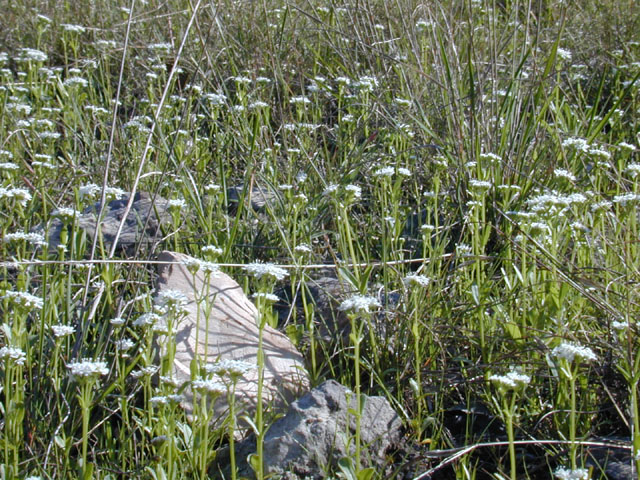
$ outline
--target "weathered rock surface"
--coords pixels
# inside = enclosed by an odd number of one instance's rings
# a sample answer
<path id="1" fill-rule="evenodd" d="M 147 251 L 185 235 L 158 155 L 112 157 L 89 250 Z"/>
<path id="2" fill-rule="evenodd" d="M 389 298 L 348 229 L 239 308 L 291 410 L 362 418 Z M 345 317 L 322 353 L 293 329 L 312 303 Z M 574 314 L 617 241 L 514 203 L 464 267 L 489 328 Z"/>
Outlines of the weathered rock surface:
<path id="1" fill-rule="evenodd" d="M 600 475 L 609 480 L 625 480 L 638 478 L 633 460 L 631 455 L 632 445 L 628 439 L 621 442 L 614 439 L 598 439 L 612 445 L 609 447 L 591 447 L 587 446 L 585 450 L 586 456 L 586 467 L 593 467 L 593 478 L 599 478 Z M 617 442 L 620 446 L 614 446 Z"/>
<path id="2" fill-rule="evenodd" d="M 348 410 L 355 411 L 357 403 L 354 393 L 337 382 L 330 379 L 291 404 L 285 416 L 276 421 L 267 431 L 264 441 L 264 472 L 272 474 L 286 474 L 285 478 L 324 478 L 327 474 L 327 467 L 335 470 L 338 460 L 344 457 L 354 458 L 355 452 L 354 442 L 356 425 L 355 416 Z M 401 438 L 401 420 L 385 398 L 364 396 L 361 424 L 361 465 L 374 467 L 379 472 L 384 471 L 386 453 L 397 445 Z M 252 435 L 238 446 L 236 458 L 242 460 L 255 451 L 255 439 Z M 241 476 L 254 477 L 246 462 L 239 466 Z"/>
<path id="3" fill-rule="evenodd" d="M 161 225 L 170 226 L 172 218 L 169 209 L 168 201 L 160 196 L 153 196 L 144 192 L 136 192 L 132 206 L 127 216 L 118 240 L 118 247 L 130 253 L 140 243 L 150 246 L 158 242 L 162 236 Z M 110 201 L 106 206 L 100 226 L 100 230 L 105 248 L 110 249 L 112 245 L 120 223 L 124 215 L 130 197 L 127 193 L 123 198 Z M 100 209 L 99 202 L 85 209 L 77 219 L 77 225 L 87 233 L 88 242 L 92 242 L 97 226 L 98 216 Z M 61 243 L 61 232 L 65 226 L 60 219 L 54 218 L 49 225 L 48 241 L 49 247 L 54 249 Z"/>
<path id="4" fill-rule="evenodd" d="M 341 282 L 338 278 L 328 276 L 308 280 L 306 286 L 307 290 L 298 292 L 293 299 L 290 287 L 278 292 L 278 296 L 284 299 L 284 303 L 275 305 L 283 321 L 288 317 L 290 308 L 297 308 L 299 317 L 304 315 L 302 295 L 307 295 L 306 302 L 314 305 L 314 315 L 316 324 L 315 331 L 317 332 L 318 338 L 326 342 L 348 335 L 350 327 L 348 316 L 338 308 L 343 301 L 356 291 L 345 282 Z"/>
<path id="5" fill-rule="evenodd" d="M 227 197 L 230 213 L 235 213 L 242 198 L 244 197 L 245 205 L 250 205 L 253 210 L 257 212 L 264 212 L 267 206 L 274 208 L 277 200 L 277 196 L 275 192 L 265 186 L 254 183 L 250 188 L 241 184 L 227 188 Z"/>
<path id="6" fill-rule="evenodd" d="M 197 355 L 208 364 L 220 360 L 236 360 L 257 364 L 259 330 L 256 321 L 258 313 L 256 307 L 246 296 L 239 285 L 229 276 L 221 272 L 213 273 L 207 280 L 203 271 L 198 271 L 194 277 L 184 262 L 194 259 L 187 255 L 164 251 L 157 258 L 162 262 L 179 262 L 160 265 L 157 291 L 176 290 L 188 296 L 187 315 L 178 323 L 176 336 L 175 377 L 182 384 L 191 380 L 191 362 Z M 264 373 L 263 392 L 265 404 L 277 408 L 292 400 L 308 389 L 308 380 L 302 357 L 286 335 L 266 325 L 263 331 Z M 239 380 L 236 387 L 236 401 L 239 415 L 243 410 L 251 415 L 256 406 L 258 373 L 256 368 Z M 227 407 L 226 399 L 220 398 L 214 408 L 218 415 L 224 415 Z M 185 392 L 186 400 L 184 404 L 187 412 L 191 412 L 192 394 L 188 388 Z M 208 295 L 208 302 L 196 303 L 195 297 L 203 298 Z"/>

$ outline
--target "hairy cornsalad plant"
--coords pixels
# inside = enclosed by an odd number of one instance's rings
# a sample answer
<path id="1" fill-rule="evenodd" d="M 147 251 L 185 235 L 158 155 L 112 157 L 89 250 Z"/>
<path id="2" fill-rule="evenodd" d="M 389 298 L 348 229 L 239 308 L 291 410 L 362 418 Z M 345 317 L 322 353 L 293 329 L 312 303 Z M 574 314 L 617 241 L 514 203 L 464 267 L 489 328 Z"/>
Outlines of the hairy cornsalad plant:
<path id="1" fill-rule="evenodd" d="M 238 423 L 234 399 L 239 370 L 214 367 L 195 357 L 190 381 L 180 385 L 174 378 L 175 335 L 186 301 L 180 292 L 153 291 L 155 251 L 168 248 L 201 259 L 186 266 L 214 278 L 219 269 L 236 278 L 258 305 L 261 337 L 268 325 L 284 331 L 305 356 L 313 386 L 332 377 L 352 389 L 359 403 L 353 414 L 360 425 L 364 395 L 384 395 L 404 421 L 407 434 L 377 477 L 462 478 L 606 478 L 603 445 L 634 475 L 640 465 L 639 245 L 640 169 L 640 45 L 637 1 L 534 2 L 477 0 L 445 2 L 325 0 L 84 2 L 20 0 L 4 4 L 0 24 L 0 383 L 2 478 L 207 478 L 219 474 L 212 465 L 219 452 L 231 448 L 230 477 L 236 478 L 245 459 L 235 456 L 234 445 L 252 422 L 258 443 L 251 462 L 259 479 L 269 476 L 262 445 L 272 417 L 259 389 L 256 417 Z M 167 204 L 169 221 L 163 223 L 159 246 L 144 242 L 117 250 L 111 236 L 94 234 L 87 221 L 107 214 L 101 203 L 127 200 L 138 191 Z M 321 467 L 332 474 L 363 479 L 372 476 L 359 427 L 348 433 L 356 457 Z M 333 280 L 343 293 L 331 292 L 334 312 L 314 296 L 314 280 Z M 197 322 L 205 326 L 212 304 L 204 290 Z M 218 419 L 212 404 L 226 397 L 230 415 Z M 185 390 L 194 394 L 190 415 L 184 410 Z M 266 359 L 262 350 L 256 367 L 262 379 Z"/>

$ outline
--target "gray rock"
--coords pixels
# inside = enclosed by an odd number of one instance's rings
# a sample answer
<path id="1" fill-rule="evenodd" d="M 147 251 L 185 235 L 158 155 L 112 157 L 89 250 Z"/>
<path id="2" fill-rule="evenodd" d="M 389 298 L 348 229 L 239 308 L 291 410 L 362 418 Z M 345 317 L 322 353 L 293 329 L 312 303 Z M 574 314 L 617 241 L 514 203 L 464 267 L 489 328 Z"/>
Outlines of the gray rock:
<path id="1" fill-rule="evenodd" d="M 286 303 L 277 305 L 281 317 L 284 321 L 289 315 L 290 307 L 296 308 L 298 317 L 303 319 L 304 313 L 302 295 L 307 295 L 306 301 L 314 306 L 315 330 L 319 339 L 328 342 L 348 335 L 350 328 L 349 320 L 346 314 L 338 309 L 339 305 L 352 294 L 357 293 L 346 282 L 342 282 L 337 278 L 329 276 L 308 280 L 306 284 L 307 291 L 299 291 L 293 299 L 290 287 L 278 292 L 278 296 L 285 299 Z"/>
<path id="2" fill-rule="evenodd" d="M 635 470 L 635 465 L 631 454 L 632 444 L 629 440 L 624 440 L 609 438 L 599 440 L 609 443 L 610 447 L 599 447 L 587 446 L 585 450 L 587 467 L 593 467 L 593 478 L 605 478 L 608 480 L 627 480 L 639 478 Z"/>
<path id="3" fill-rule="evenodd" d="M 257 212 L 264 212 L 268 206 L 271 208 L 275 208 L 278 198 L 276 193 L 271 189 L 266 186 L 260 185 L 254 182 L 250 188 L 240 184 L 227 189 L 227 200 L 230 213 L 234 214 L 237 212 L 240 201 L 244 198 L 245 206 L 250 205 L 253 210 Z"/>
<path id="4" fill-rule="evenodd" d="M 355 417 L 351 412 L 356 409 L 355 394 L 337 382 L 330 379 L 291 404 L 285 416 L 276 421 L 267 431 L 264 441 L 264 473 L 280 475 L 286 474 L 286 478 L 323 478 L 336 468 L 338 461 L 344 457 L 354 458 L 355 450 L 354 442 L 356 427 Z M 380 472 L 385 471 L 386 453 L 400 442 L 402 423 L 385 398 L 364 395 L 361 419 L 361 467 L 373 467 Z M 239 445 L 236 458 L 243 459 L 255 451 L 255 439 L 253 435 Z M 240 475 L 253 477 L 252 471 L 246 463 L 240 465 Z"/>
<path id="5" fill-rule="evenodd" d="M 218 271 L 207 279 L 202 271 L 198 271 L 195 276 L 187 269 L 185 262 L 194 259 L 184 254 L 165 251 L 157 259 L 162 262 L 179 262 L 160 264 L 157 291 L 176 290 L 186 295 L 188 300 L 187 309 L 188 313 L 179 323 L 176 329 L 175 377 L 179 384 L 188 386 L 191 379 L 191 364 L 196 355 L 206 364 L 222 360 L 238 360 L 257 365 L 259 329 L 256 321 L 258 314 L 256 307 L 246 296 L 240 286 L 228 275 Z M 263 388 L 264 405 L 270 405 L 270 412 L 283 407 L 309 388 L 308 378 L 302 357 L 287 336 L 267 325 L 263 330 L 264 375 Z M 258 372 L 256 368 L 239 380 L 236 386 L 236 403 L 239 415 L 244 412 L 252 416 L 255 409 L 257 396 Z M 218 417 L 224 417 L 227 407 L 226 398 L 220 398 L 214 407 Z M 184 406 L 188 414 L 192 412 L 193 395 L 188 387 L 184 392 L 186 399 Z M 202 299 L 208 295 L 209 300 L 196 303 L 196 295 Z"/>
<path id="6" fill-rule="evenodd" d="M 132 253 L 137 245 L 141 243 L 149 247 L 157 243 L 162 237 L 161 225 L 167 227 L 171 224 L 172 219 L 166 199 L 143 192 L 136 192 L 131 210 L 127 216 L 118 240 L 118 247 L 128 253 Z M 111 249 L 116 233 L 123 216 L 130 197 L 127 193 L 123 198 L 110 201 L 106 206 L 100 226 L 100 230 L 103 243 L 106 249 Z M 85 209 L 77 219 L 77 225 L 87 233 L 87 242 L 92 242 L 97 226 L 97 220 L 100 209 L 99 202 Z M 55 249 L 61 242 L 61 232 L 65 226 L 60 219 L 54 218 L 50 223 L 48 233 L 48 240 L 49 248 Z M 43 231 L 45 227 L 39 227 L 38 231 Z"/>

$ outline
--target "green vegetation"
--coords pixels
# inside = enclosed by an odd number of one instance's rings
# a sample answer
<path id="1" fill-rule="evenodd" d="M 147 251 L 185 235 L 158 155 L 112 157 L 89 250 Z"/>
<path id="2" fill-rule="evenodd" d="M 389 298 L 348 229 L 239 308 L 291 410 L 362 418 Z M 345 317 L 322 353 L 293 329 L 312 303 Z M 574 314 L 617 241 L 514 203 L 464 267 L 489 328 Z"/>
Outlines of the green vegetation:
<path id="1" fill-rule="evenodd" d="M 273 293 L 274 285 L 235 266 L 260 261 L 285 266 L 294 291 L 303 291 L 320 264 L 329 264 L 361 296 L 344 305 L 354 328 L 337 355 L 327 355 L 314 333 L 314 308 L 309 302 L 287 331 L 305 354 L 314 385 L 331 377 L 359 392 L 386 396 L 407 425 L 407 449 L 420 453 L 415 475 L 436 467 L 448 456 L 428 457 L 429 450 L 449 450 L 457 458 L 436 471 L 445 478 L 576 478 L 601 478 L 602 472 L 584 465 L 586 439 L 627 438 L 631 457 L 640 466 L 639 234 L 640 10 L 633 0 L 459 1 L 450 2 L 289 0 L 141 1 L 122 7 L 111 1 L 24 0 L 5 3 L 0 24 L 0 283 L 1 478 L 205 478 L 217 451 L 228 443 L 236 418 L 210 430 L 206 401 L 194 409 L 196 419 L 188 423 L 169 378 L 171 349 L 158 367 L 154 349 L 152 271 L 144 249 L 132 262 L 104 262 L 115 256 L 76 227 L 75 214 L 95 202 L 137 189 L 172 199 L 175 224 L 162 246 L 216 262 L 251 292 Z M 446 425 L 447 411 L 458 405 L 484 405 L 506 428 L 488 439 L 469 421 L 459 436 Z M 228 187 L 258 185 L 276 194 L 263 215 L 241 205 L 229 216 Z M 65 222 L 64 247 L 50 250 L 32 229 L 56 217 Z M 397 473 L 409 467 L 401 451 L 390 460 Z M 260 437 L 272 419 L 261 412 L 255 422 Z M 269 301 L 261 301 L 265 321 L 276 324 Z M 358 457 L 351 463 L 354 474 L 367 463 Z M 160 367 L 163 381 L 151 380 Z"/>

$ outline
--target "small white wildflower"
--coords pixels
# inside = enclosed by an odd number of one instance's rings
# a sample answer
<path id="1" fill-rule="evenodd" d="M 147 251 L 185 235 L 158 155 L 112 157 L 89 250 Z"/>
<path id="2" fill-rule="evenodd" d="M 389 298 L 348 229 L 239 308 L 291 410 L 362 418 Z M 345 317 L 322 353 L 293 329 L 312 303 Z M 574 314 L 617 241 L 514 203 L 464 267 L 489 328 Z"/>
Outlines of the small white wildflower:
<path id="1" fill-rule="evenodd" d="M 171 308 L 180 309 L 188 304 L 188 299 L 186 295 L 182 292 L 178 290 L 168 289 L 159 292 L 155 300 L 155 305 L 162 307 L 167 307 Z"/>
<path id="2" fill-rule="evenodd" d="M 182 209 L 186 207 L 186 201 L 183 199 L 172 199 L 168 200 L 168 207 L 171 209 L 178 209 L 176 210 Z"/>
<path id="3" fill-rule="evenodd" d="M 86 29 L 85 27 L 80 25 L 66 24 L 61 24 L 61 26 L 65 32 L 78 33 L 84 33 Z"/>
<path id="4" fill-rule="evenodd" d="M 288 272 L 284 269 L 270 263 L 260 263 L 256 262 L 244 266 L 243 269 L 256 278 L 259 279 L 263 277 L 272 277 L 276 280 L 281 280 L 287 276 L 288 276 Z"/>
<path id="5" fill-rule="evenodd" d="M 611 154 L 605 150 L 596 148 L 593 148 L 589 149 L 588 153 L 593 156 L 604 160 L 607 160 L 611 158 Z"/>
<path id="6" fill-rule="evenodd" d="M 614 330 L 624 330 L 629 329 L 630 325 L 628 321 L 613 321 L 611 325 Z"/>
<path id="7" fill-rule="evenodd" d="M 480 192 L 480 193 L 488 191 L 492 187 L 492 183 L 488 181 L 486 181 L 475 179 L 470 179 L 469 184 L 471 190 L 473 191 Z"/>
<path id="8" fill-rule="evenodd" d="M 208 373 L 212 373 L 221 376 L 229 376 L 235 378 L 242 376 L 253 370 L 257 369 L 257 365 L 255 364 L 242 361 L 225 359 L 215 363 L 207 365 L 205 369 Z"/>
<path id="9" fill-rule="evenodd" d="M 590 361 L 596 361 L 597 357 L 591 349 L 574 343 L 567 342 L 563 342 L 552 350 L 552 355 L 559 359 L 564 359 L 571 363 L 576 357 Z"/>
<path id="10" fill-rule="evenodd" d="M 329 184 L 325 189 L 323 193 L 323 195 L 328 196 L 333 194 L 337 192 L 338 188 L 338 185 L 336 184 Z"/>
<path id="11" fill-rule="evenodd" d="M 22 48 L 20 51 L 20 56 L 15 59 L 17 61 L 30 61 L 45 62 L 48 58 L 47 54 L 39 50 L 28 48 Z"/>
<path id="12" fill-rule="evenodd" d="M 126 338 L 115 341 L 114 344 L 115 346 L 118 351 L 125 351 L 130 349 L 135 346 L 135 342 L 130 339 Z"/>
<path id="13" fill-rule="evenodd" d="M 220 185 L 214 184 L 213 183 L 206 185 L 204 188 L 205 193 L 209 195 L 214 195 L 221 191 L 221 189 Z"/>
<path id="14" fill-rule="evenodd" d="M 82 214 L 75 209 L 68 207 L 60 207 L 53 211 L 51 215 L 55 217 L 59 218 L 64 221 L 70 221 L 74 220 L 74 218 L 78 217 Z"/>
<path id="15" fill-rule="evenodd" d="M 562 467 L 557 469 L 554 473 L 554 477 L 558 478 L 560 480 L 588 480 L 589 476 L 589 471 L 586 469 L 581 469 L 583 468 L 573 470 L 571 469 L 567 469 Z"/>
<path id="16" fill-rule="evenodd" d="M 592 204 L 591 209 L 594 213 L 595 212 L 603 210 L 607 210 L 611 208 L 612 204 L 612 202 L 605 200 Z"/>
<path id="17" fill-rule="evenodd" d="M 613 203 L 618 203 L 623 206 L 625 206 L 629 203 L 630 204 L 640 201 L 640 194 L 630 193 L 627 194 L 614 196 L 613 201 L 612 199 Z"/>
<path id="18" fill-rule="evenodd" d="M 134 378 L 139 378 L 147 376 L 151 376 L 155 374 L 159 369 L 159 367 L 157 366 L 146 366 L 148 367 L 143 367 L 138 370 L 131 372 L 131 376 Z"/>
<path id="19" fill-rule="evenodd" d="M 232 79 L 238 84 L 244 85 L 248 85 L 251 84 L 252 80 L 249 78 L 245 76 L 237 76 Z"/>
<path id="20" fill-rule="evenodd" d="M 76 86 L 85 87 L 88 85 L 88 81 L 85 79 L 81 77 L 75 76 L 66 79 L 63 83 L 64 86 L 69 87 L 74 87 Z"/>
<path id="21" fill-rule="evenodd" d="M 12 360 L 14 362 L 19 365 L 23 365 L 26 361 L 26 353 L 22 351 L 22 350 L 18 348 L 5 346 L 5 347 L 0 348 L 0 358 Z"/>
<path id="22" fill-rule="evenodd" d="M 0 298 L 9 300 L 12 303 L 17 306 L 32 310 L 32 309 L 39 310 L 43 308 L 44 303 L 42 298 L 33 295 L 26 292 L 18 291 L 6 291 L 4 295 Z"/>
<path id="23" fill-rule="evenodd" d="M 100 187 L 95 184 L 87 184 L 79 187 L 78 192 L 80 199 L 84 199 L 85 197 L 90 198 L 94 198 L 100 191 Z"/>
<path id="24" fill-rule="evenodd" d="M 161 50 L 168 51 L 172 49 L 172 45 L 169 43 L 155 43 L 147 45 L 147 48 L 153 50 Z"/>
<path id="25" fill-rule="evenodd" d="M 53 132 L 46 131 L 38 133 L 38 137 L 41 139 L 57 139 L 61 137 L 61 134 L 57 132 Z"/>
<path id="26" fill-rule="evenodd" d="M 248 108 L 251 110 L 266 108 L 269 108 L 269 104 L 265 103 L 267 102 L 260 101 L 256 101 L 250 104 L 249 104 Z"/>
<path id="27" fill-rule="evenodd" d="M 572 148 L 579 151 L 586 152 L 589 150 L 589 145 L 585 139 L 579 138 L 568 138 L 562 142 L 562 146 L 568 148 Z"/>
<path id="28" fill-rule="evenodd" d="M 364 76 L 360 77 L 358 81 L 351 84 L 356 88 L 363 92 L 372 92 L 378 85 L 378 81 L 375 77 L 371 76 Z"/>
<path id="29" fill-rule="evenodd" d="M 305 96 L 294 96 L 296 97 L 292 97 L 289 101 L 290 104 L 302 105 L 306 105 L 311 103 L 311 100 Z"/>
<path id="30" fill-rule="evenodd" d="M 376 177 L 388 177 L 392 176 L 395 172 L 394 168 L 390 166 L 386 166 L 378 169 L 372 174 Z"/>
<path id="31" fill-rule="evenodd" d="M 631 163 L 625 168 L 625 172 L 628 173 L 631 178 L 636 178 L 639 174 L 640 176 L 640 164 L 636 163 Z"/>
<path id="32" fill-rule="evenodd" d="M 370 313 L 372 308 L 377 308 L 381 307 L 381 305 L 377 298 L 370 296 L 359 295 L 355 295 L 343 301 L 338 308 L 340 311 L 344 311 L 358 313 Z"/>
<path id="33" fill-rule="evenodd" d="M 358 186 L 353 184 L 350 184 L 345 186 L 345 190 L 351 194 L 352 196 L 353 194 L 354 199 L 357 199 L 361 197 L 361 187 Z"/>
<path id="34" fill-rule="evenodd" d="M 564 178 L 572 182 L 576 182 L 576 177 L 572 173 L 565 169 L 555 169 L 554 171 L 554 175 L 558 178 Z"/>
<path id="35" fill-rule="evenodd" d="M 222 383 L 214 380 L 206 379 L 200 379 L 192 381 L 192 390 L 199 392 L 203 394 L 211 394 L 218 395 L 225 394 L 228 390 L 226 386 Z"/>
<path id="36" fill-rule="evenodd" d="M 170 402 L 168 396 L 154 396 L 149 399 L 150 404 L 153 406 L 166 405 Z"/>
<path id="37" fill-rule="evenodd" d="M 456 255 L 461 256 L 465 256 L 471 254 L 472 250 L 472 249 L 469 245 L 465 244 L 460 244 L 456 245 Z"/>
<path id="38" fill-rule="evenodd" d="M 257 292 L 253 294 L 252 293 L 252 297 L 258 299 L 262 299 L 266 301 L 266 302 L 270 302 L 274 303 L 279 301 L 280 299 L 278 296 L 270 293 L 261 292 Z"/>
<path id="39" fill-rule="evenodd" d="M 96 361 L 89 359 L 84 359 L 78 362 L 71 362 L 66 365 L 69 370 L 71 375 L 75 377 L 89 377 L 106 375 L 110 372 L 105 361 Z"/>
<path id="40" fill-rule="evenodd" d="M 296 176 L 296 181 L 298 184 L 302 184 L 303 183 L 307 180 L 308 176 L 305 172 L 299 172 Z"/>
<path id="41" fill-rule="evenodd" d="M 221 106 L 226 104 L 227 98 L 226 96 L 222 94 L 212 93 L 209 93 L 202 95 L 202 99 L 203 98 L 208 101 L 211 105 L 216 106 Z"/>
<path id="42" fill-rule="evenodd" d="M 530 383 L 531 377 L 520 372 L 516 369 L 512 368 L 510 372 L 505 375 L 498 375 L 494 374 L 489 377 L 490 381 L 494 382 L 503 387 L 511 389 L 515 389 L 520 387 L 525 386 Z"/>
<path id="43" fill-rule="evenodd" d="M 294 249 L 295 253 L 305 254 L 312 253 L 312 251 L 311 247 L 307 244 L 298 244 Z"/>
<path id="44" fill-rule="evenodd" d="M 423 287 L 427 287 L 431 283 L 431 279 L 429 277 L 419 274 L 411 273 L 406 276 L 403 280 L 406 285 L 415 285 Z"/>
<path id="45" fill-rule="evenodd" d="M 571 51 L 561 48 L 557 48 L 556 55 L 562 60 L 568 61 L 572 59 L 572 55 Z"/>
<path id="46" fill-rule="evenodd" d="M 220 248 L 214 245 L 208 245 L 201 248 L 202 252 L 203 253 L 212 256 L 217 256 L 222 254 L 223 250 Z"/>
<path id="47" fill-rule="evenodd" d="M 636 146 L 632 144 L 625 142 L 621 142 L 617 145 L 618 147 L 618 148 L 626 150 L 631 151 L 631 152 L 636 150 Z"/>
<path id="48" fill-rule="evenodd" d="M 110 324 L 115 327 L 119 327 L 125 324 L 125 319 L 121 317 L 115 317 L 117 318 L 113 318 L 110 320 Z"/>
<path id="49" fill-rule="evenodd" d="M 143 314 L 139 317 L 133 322 L 133 326 L 148 326 L 153 325 L 161 319 L 161 318 L 158 314 L 151 312 Z"/>
<path id="50" fill-rule="evenodd" d="M 7 233 L 3 238 L 3 242 L 7 243 L 15 241 L 25 241 L 32 245 L 37 246 L 46 246 L 47 244 L 42 234 L 31 232 L 32 233 L 18 232 L 14 232 L 12 233 Z"/>
<path id="51" fill-rule="evenodd" d="M 75 327 L 71 326 L 63 325 L 52 325 L 51 328 L 55 337 L 59 338 L 74 334 L 76 330 L 75 331 Z"/>
<path id="52" fill-rule="evenodd" d="M 498 155 L 494 153 L 488 152 L 486 153 L 482 153 L 479 155 L 479 159 L 487 162 L 492 164 L 495 163 L 500 163 L 503 159 Z"/>

